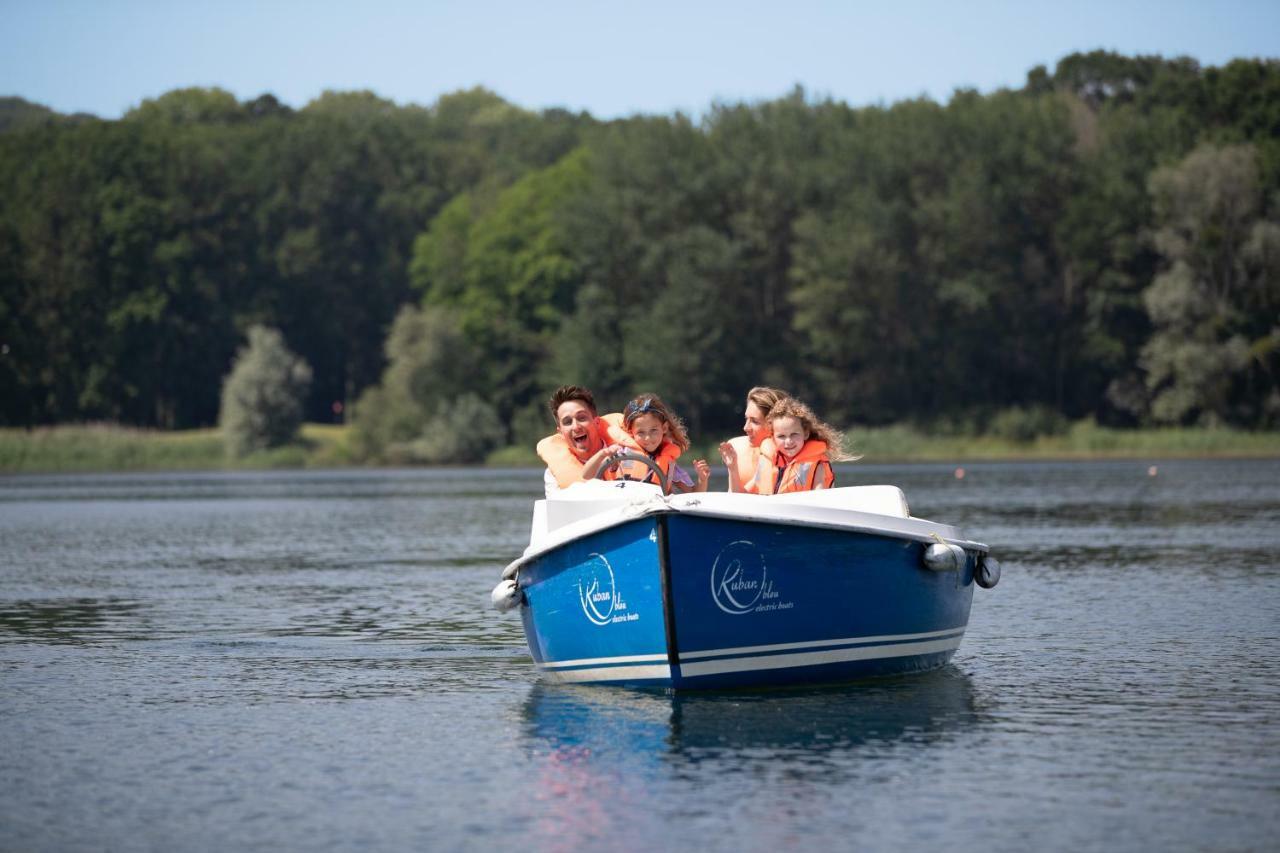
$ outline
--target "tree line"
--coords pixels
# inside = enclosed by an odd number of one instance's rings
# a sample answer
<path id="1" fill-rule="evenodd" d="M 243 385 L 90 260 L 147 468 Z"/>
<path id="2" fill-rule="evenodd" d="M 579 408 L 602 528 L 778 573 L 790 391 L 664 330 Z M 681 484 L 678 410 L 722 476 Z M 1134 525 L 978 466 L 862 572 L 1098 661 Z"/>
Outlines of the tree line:
<path id="1" fill-rule="evenodd" d="M 0 422 L 15 426 L 99 419 L 172 429 L 216 423 L 223 381 L 252 327 L 274 328 L 312 373 L 303 414 L 327 422 L 345 407 L 367 457 L 462 461 L 546 431 L 545 393 L 563 381 L 589 385 L 610 405 L 648 388 L 665 395 L 697 434 L 734 430 L 745 390 L 761 382 L 790 389 L 839 425 L 913 421 L 939 429 L 1050 429 L 1089 416 L 1109 425 L 1216 423 L 1273 429 L 1280 421 L 1280 62 L 1244 59 L 1207 69 L 1190 60 L 1094 52 L 1033 69 L 1022 88 L 860 108 L 796 91 L 775 101 L 714 105 L 702 116 L 640 116 L 608 122 L 561 110 L 527 112 L 482 89 L 450 94 L 429 107 L 398 106 L 369 92 L 329 93 L 295 111 L 266 95 L 243 103 L 219 89 L 182 89 L 143 103 L 118 121 L 59 115 L 16 98 L 0 99 Z"/>

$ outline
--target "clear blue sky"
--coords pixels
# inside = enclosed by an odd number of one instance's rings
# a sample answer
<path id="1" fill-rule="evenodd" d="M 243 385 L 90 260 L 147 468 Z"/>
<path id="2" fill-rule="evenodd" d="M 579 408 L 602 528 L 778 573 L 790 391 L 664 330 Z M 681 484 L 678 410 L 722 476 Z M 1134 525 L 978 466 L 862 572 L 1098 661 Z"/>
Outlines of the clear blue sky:
<path id="1" fill-rule="evenodd" d="M 471 2 L 422 0 L 0 0 L 0 95 L 16 95 L 63 112 L 83 111 L 113 119 L 148 98 L 185 86 L 218 86 L 245 100 L 267 92 L 298 108 L 325 91 L 367 89 L 401 104 L 431 104 L 442 94 L 481 84 L 524 108 L 563 107 L 609 118 L 640 112 L 701 114 L 713 103 L 776 98 L 800 83 L 811 96 L 828 96 L 858 106 L 925 95 L 944 103 L 959 86 L 986 91 L 1023 85 L 1027 71 L 1039 63 L 1051 68 L 1065 54 L 1102 48 L 1132 54 L 1189 55 L 1208 67 L 1242 57 L 1280 57 L 1280 0 L 1069 0 L 831 1 L 684 0 Z"/>

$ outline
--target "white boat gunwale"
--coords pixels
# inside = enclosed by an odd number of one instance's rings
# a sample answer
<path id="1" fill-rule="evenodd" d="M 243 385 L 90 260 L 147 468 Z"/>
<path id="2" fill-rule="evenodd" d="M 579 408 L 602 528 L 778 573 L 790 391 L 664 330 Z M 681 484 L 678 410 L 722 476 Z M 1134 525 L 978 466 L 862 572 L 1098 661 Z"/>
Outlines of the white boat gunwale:
<path id="1" fill-rule="evenodd" d="M 672 496 L 659 495 L 655 486 L 620 501 L 615 500 L 597 512 L 549 531 L 542 537 L 534 537 L 523 554 L 504 568 L 501 578 L 512 579 L 525 564 L 588 535 L 643 518 L 665 515 L 682 515 L 729 520 L 746 524 L 776 525 L 835 530 L 904 539 L 930 544 L 938 542 L 957 545 L 968 553 L 985 554 L 990 550 L 986 544 L 962 538 L 953 526 L 909 516 L 902 517 L 837 506 L 817 506 L 775 498 L 725 493 L 700 493 Z M 754 513 L 749 510 L 756 501 L 762 502 Z M 843 487 L 854 490 L 867 487 Z"/>

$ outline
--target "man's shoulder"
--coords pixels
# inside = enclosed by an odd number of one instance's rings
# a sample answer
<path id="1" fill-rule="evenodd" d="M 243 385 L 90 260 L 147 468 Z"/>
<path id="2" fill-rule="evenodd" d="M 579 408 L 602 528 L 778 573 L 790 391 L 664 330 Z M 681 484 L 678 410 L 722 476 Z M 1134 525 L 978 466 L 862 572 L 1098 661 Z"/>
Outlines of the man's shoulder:
<path id="1" fill-rule="evenodd" d="M 625 427 L 624 416 L 620 413 L 607 413 L 597 418 L 597 426 L 601 439 L 607 444 L 619 444 L 634 449 L 640 449 L 638 445 Z"/>
<path id="2" fill-rule="evenodd" d="M 568 450 L 568 446 L 566 441 L 563 436 L 558 433 L 554 433 L 545 437 L 538 441 L 535 449 L 539 456 L 545 458 L 546 453 L 549 451 Z"/>

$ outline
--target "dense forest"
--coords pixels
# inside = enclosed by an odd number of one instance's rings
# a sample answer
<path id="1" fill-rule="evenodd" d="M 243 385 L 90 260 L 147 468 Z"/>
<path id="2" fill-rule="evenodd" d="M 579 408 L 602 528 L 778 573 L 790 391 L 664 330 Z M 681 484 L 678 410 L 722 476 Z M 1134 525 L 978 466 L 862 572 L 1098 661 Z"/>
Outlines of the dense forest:
<path id="1" fill-rule="evenodd" d="M 546 432 L 545 392 L 563 381 L 589 385 L 610 406 L 643 389 L 664 394 L 697 433 L 735 431 L 745 390 L 761 382 L 793 390 L 834 424 L 915 422 L 941 429 L 981 429 L 1003 416 L 1051 424 L 1090 417 L 1109 425 L 1220 423 L 1270 429 L 1280 424 L 1280 61 L 1247 59 L 1208 69 L 1192 61 L 1092 52 L 1031 70 L 1022 89 L 857 108 L 797 91 L 776 101 L 713 105 L 704 116 L 641 116 L 606 122 L 560 110 L 527 112 L 482 89 L 454 93 L 427 107 L 396 105 L 367 92 L 329 93 L 294 111 L 267 94 L 246 103 L 219 89 L 184 89 L 144 102 L 118 121 L 58 114 L 16 98 L 0 99 L 0 425 L 104 421 L 169 429 L 216 423 L 222 384 L 253 326 L 273 327 L 312 372 L 306 418 L 323 422 L 352 414 L 369 456 L 394 443 L 420 447 L 420 458 L 469 457 Z M 437 440 L 447 431 L 468 432 L 465 446 Z"/>

